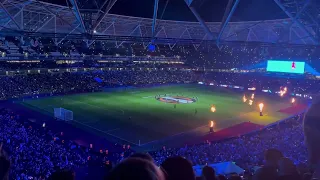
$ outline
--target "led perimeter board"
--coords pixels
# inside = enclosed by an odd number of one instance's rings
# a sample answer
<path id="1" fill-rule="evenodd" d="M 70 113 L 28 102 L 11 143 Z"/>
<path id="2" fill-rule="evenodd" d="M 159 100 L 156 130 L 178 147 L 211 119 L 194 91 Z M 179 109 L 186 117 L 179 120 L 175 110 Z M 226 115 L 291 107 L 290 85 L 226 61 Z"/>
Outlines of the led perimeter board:
<path id="1" fill-rule="evenodd" d="M 305 70 L 305 62 L 286 61 L 270 60 L 268 60 L 267 65 L 267 72 L 276 72 L 289 73 L 304 74 Z"/>

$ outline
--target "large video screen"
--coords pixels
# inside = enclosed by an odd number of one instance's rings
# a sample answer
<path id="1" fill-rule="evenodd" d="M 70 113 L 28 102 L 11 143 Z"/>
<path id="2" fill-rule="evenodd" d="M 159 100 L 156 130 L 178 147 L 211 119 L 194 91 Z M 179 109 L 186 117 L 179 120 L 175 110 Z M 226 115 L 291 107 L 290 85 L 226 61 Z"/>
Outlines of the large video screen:
<path id="1" fill-rule="evenodd" d="M 292 73 L 303 74 L 305 71 L 305 62 L 287 61 L 286 61 L 268 60 L 267 65 L 267 71 L 270 72 L 275 72 Z"/>

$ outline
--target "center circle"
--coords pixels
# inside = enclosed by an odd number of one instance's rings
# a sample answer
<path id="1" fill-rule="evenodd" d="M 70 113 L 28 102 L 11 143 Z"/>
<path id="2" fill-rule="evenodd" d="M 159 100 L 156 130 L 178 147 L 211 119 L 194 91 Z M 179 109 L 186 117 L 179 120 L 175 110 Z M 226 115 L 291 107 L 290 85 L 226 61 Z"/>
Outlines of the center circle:
<path id="1" fill-rule="evenodd" d="M 170 96 L 166 95 L 162 96 L 160 95 L 155 98 L 159 101 L 172 104 L 188 104 L 193 103 L 197 101 L 196 98 L 192 98 L 181 96 Z"/>

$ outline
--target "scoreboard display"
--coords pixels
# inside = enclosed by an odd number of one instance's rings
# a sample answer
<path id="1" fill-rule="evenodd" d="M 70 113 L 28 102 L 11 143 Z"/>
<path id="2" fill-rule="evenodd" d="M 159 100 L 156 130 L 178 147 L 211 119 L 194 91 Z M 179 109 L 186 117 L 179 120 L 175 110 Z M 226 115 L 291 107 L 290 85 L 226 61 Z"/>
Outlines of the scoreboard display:
<path id="1" fill-rule="evenodd" d="M 288 61 L 268 60 L 267 65 L 267 72 L 274 72 L 289 73 L 304 74 L 305 70 L 305 62 Z"/>

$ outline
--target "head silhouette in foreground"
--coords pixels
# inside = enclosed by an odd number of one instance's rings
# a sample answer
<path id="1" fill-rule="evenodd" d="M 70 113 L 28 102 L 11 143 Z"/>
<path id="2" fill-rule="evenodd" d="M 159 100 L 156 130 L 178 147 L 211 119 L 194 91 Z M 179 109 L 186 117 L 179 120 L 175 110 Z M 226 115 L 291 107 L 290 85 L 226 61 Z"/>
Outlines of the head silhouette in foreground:
<path id="1" fill-rule="evenodd" d="M 107 178 L 107 180 L 136 180 L 163 180 L 165 179 L 162 171 L 157 167 L 150 161 L 145 159 L 139 158 L 128 158 L 119 164 L 112 170 Z"/>
<path id="2" fill-rule="evenodd" d="M 283 156 L 281 152 L 279 150 L 275 149 L 267 149 L 264 154 L 265 164 L 263 167 L 257 170 L 254 176 L 254 180 L 263 180 L 276 179 L 278 175 L 278 162 Z"/>
<path id="3" fill-rule="evenodd" d="M 0 178 L 1 180 L 4 179 L 8 179 L 9 172 L 10 166 L 10 161 L 7 154 L 3 149 L 2 146 L 3 148 L 3 143 L 1 143 L 0 146 Z"/>
<path id="4" fill-rule="evenodd" d="M 305 143 L 308 149 L 309 157 L 309 161 L 311 165 L 311 166 L 315 172 L 314 174 L 314 178 L 320 178 L 320 101 L 319 96 L 314 102 L 305 115 L 304 122 L 304 127 Z"/>
<path id="5" fill-rule="evenodd" d="M 167 178 L 167 180 L 174 180 L 178 179 L 191 180 L 195 180 L 195 176 L 194 171 L 192 167 L 192 164 L 186 159 L 182 157 L 178 156 L 174 157 L 170 157 L 165 160 L 161 165 L 162 169 L 165 171 Z"/>

